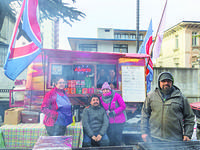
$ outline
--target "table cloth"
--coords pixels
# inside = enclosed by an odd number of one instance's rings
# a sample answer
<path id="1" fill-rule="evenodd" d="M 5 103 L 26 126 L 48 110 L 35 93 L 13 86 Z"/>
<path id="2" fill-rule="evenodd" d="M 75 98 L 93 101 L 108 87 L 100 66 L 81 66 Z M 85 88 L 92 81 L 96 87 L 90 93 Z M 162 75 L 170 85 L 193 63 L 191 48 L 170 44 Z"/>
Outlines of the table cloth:
<path id="1" fill-rule="evenodd" d="M 2 132 L 4 141 L 6 148 L 13 148 L 32 149 L 34 145 L 37 141 L 40 136 L 47 136 L 46 130 L 44 125 L 42 124 L 37 123 L 35 124 L 27 124 L 9 125 L 4 125 L 0 127 L 0 131 Z M 67 126 L 66 135 L 72 135 L 73 137 L 73 142 L 72 147 L 75 148 L 82 147 L 83 133 L 82 125 L 81 122 L 78 122 L 74 124 L 76 125 L 70 124 L 72 125 Z"/>

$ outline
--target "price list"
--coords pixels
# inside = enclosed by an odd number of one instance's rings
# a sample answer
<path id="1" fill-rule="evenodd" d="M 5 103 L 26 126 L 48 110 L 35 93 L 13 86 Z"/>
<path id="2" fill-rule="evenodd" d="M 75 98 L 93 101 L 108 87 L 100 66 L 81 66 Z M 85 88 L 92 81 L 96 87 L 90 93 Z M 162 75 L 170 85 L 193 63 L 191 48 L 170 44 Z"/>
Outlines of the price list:
<path id="1" fill-rule="evenodd" d="M 146 92 L 145 91 L 145 70 L 144 66 L 122 66 L 122 96 L 125 102 L 143 102 L 145 99 Z"/>

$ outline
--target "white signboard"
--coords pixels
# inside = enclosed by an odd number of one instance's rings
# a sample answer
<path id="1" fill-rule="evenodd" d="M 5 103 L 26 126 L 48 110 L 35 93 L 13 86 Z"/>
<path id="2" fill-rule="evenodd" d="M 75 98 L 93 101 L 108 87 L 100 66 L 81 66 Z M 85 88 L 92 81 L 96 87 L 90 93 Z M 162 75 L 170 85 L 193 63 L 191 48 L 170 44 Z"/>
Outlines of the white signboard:
<path id="1" fill-rule="evenodd" d="M 126 102 L 142 102 L 144 101 L 146 96 L 145 85 L 145 70 L 144 66 L 122 66 L 121 71 L 122 69 L 122 92 L 123 100 Z"/>

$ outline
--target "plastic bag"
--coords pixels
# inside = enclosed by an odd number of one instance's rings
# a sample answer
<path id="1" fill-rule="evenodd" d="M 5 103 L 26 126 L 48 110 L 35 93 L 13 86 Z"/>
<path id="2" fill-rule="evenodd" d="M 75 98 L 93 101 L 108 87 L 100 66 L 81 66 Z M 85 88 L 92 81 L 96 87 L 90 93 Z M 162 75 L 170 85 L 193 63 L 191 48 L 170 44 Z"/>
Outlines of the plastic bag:
<path id="1" fill-rule="evenodd" d="M 0 130 L 0 148 L 5 148 L 5 146 L 3 136 L 2 132 Z"/>

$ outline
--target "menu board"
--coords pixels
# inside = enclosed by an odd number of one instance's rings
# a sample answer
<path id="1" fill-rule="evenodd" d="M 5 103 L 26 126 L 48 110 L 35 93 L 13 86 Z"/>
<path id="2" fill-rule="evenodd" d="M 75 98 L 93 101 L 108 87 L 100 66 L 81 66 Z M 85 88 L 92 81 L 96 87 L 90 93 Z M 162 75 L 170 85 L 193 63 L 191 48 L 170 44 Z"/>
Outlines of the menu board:
<path id="1" fill-rule="evenodd" d="M 143 66 L 122 66 L 121 71 L 122 69 L 122 96 L 124 101 L 127 102 L 142 102 L 144 101 L 146 96 L 145 79 L 145 67 Z"/>

